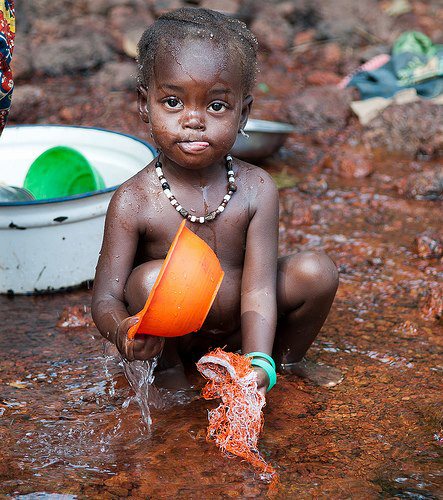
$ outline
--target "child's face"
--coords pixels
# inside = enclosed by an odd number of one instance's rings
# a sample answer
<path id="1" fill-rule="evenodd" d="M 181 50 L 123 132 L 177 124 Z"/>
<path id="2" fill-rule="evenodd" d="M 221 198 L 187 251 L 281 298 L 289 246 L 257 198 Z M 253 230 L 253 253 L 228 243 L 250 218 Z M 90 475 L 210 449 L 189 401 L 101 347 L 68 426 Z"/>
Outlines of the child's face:
<path id="1" fill-rule="evenodd" d="M 214 164 L 222 159 L 232 148 L 241 124 L 245 125 L 253 97 L 243 98 L 242 76 L 239 64 L 211 42 L 206 40 L 187 40 L 179 47 L 171 50 L 165 49 L 157 59 L 153 74 L 150 80 L 149 89 L 141 89 L 139 96 L 139 108 L 142 119 L 150 123 L 154 140 L 166 157 L 182 167 L 193 169 L 203 168 Z"/>

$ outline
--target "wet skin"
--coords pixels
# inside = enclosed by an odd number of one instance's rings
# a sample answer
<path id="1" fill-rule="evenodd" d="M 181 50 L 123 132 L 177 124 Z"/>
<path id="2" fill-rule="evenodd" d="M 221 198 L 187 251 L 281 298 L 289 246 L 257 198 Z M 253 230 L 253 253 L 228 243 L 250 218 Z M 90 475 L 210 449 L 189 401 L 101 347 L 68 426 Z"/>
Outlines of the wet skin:
<path id="1" fill-rule="evenodd" d="M 232 197 L 223 213 L 213 221 L 205 224 L 188 223 L 189 227 L 210 245 L 218 256 L 225 275 L 216 299 L 200 332 L 166 342 L 162 355 L 168 367 L 180 363 L 179 355 L 225 345 L 232 349 L 241 348 L 243 352 L 259 351 L 272 354 L 278 313 L 287 314 L 275 354 L 280 360 L 284 354 L 298 361 L 315 338 L 329 310 L 337 285 L 337 272 L 326 256 L 317 258 L 300 254 L 290 261 L 292 265 L 277 264 L 278 220 L 278 193 L 270 176 L 259 168 L 234 158 L 233 166 L 238 190 Z M 246 123 L 253 97 L 244 94 L 240 66 L 233 55 L 227 54 L 208 40 L 189 40 L 176 49 L 165 48 L 158 55 L 148 88 L 139 87 L 139 110 L 142 120 L 149 124 L 155 142 L 160 149 L 163 171 L 173 193 L 181 205 L 192 214 L 201 216 L 217 208 L 227 191 L 225 157 L 233 145 L 239 130 Z M 128 359 L 148 359 L 159 353 L 164 345 L 164 339 L 148 336 L 137 336 L 133 342 L 126 339 L 127 329 L 137 321 L 129 316 L 142 308 L 149 292 L 149 275 L 153 267 L 152 261 L 164 259 L 182 218 L 164 194 L 155 171 L 153 162 L 122 185 L 113 196 L 107 214 L 104 239 L 95 279 L 92 309 L 95 322 L 102 335 L 116 344 L 122 355 Z M 263 370 L 258 369 L 259 385 L 263 391 L 268 381 Z M 299 323 L 299 339 L 294 340 L 292 332 Z M 298 279 L 299 288 L 291 286 Z"/>

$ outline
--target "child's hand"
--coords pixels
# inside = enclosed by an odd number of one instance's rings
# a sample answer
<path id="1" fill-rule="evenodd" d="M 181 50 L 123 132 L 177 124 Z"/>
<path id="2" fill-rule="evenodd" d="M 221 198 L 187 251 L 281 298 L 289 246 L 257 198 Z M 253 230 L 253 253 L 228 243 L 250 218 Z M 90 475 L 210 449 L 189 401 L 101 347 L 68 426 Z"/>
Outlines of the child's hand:
<path id="1" fill-rule="evenodd" d="M 258 367 L 253 367 L 254 371 L 256 372 L 257 378 L 257 386 L 258 390 L 264 397 L 266 396 L 267 388 L 269 384 L 269 379 L 267 373 L 262 368 Z"/>
<path id="2" fill-rule="evenodd" d="M 129 329 L 138 322 L 138 318 L 134 317 L 128 317 L 119 324 L 115 341 L 115 345 L 122 356 L 128 361 L 141 360 L 149 360 L 161 352 L 164 344 L 164 338 L 148 335 L 136 335 L 133 339 L 129 339 L 127 335 Z"/>

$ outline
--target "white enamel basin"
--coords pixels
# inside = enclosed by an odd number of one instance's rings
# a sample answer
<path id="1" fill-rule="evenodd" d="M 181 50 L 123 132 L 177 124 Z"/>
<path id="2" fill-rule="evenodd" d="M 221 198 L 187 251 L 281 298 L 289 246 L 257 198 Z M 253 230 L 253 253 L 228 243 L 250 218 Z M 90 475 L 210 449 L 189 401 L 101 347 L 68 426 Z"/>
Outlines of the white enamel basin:
<path id="1" fill-rule="evenodd" d="M 147 143 L 135 137 L 106 130 L 83 127 L 48 125 L 7 126 L 0 139 L 0 183 L 21 187 L 29 167 L 42 152 L 54 146 L 69 146 L 82 153 L 86 158 L 100 173 L 105 181 L 106 189 L 74 196 L 44 200 L 0 203 L 0 293 L 31 293 L 61 289 L 77 285 L 93 278 L 102 240 L 105 214 L 111 197 L 118 186 L 148 164 L 154 158 L 154 149 Z"/>

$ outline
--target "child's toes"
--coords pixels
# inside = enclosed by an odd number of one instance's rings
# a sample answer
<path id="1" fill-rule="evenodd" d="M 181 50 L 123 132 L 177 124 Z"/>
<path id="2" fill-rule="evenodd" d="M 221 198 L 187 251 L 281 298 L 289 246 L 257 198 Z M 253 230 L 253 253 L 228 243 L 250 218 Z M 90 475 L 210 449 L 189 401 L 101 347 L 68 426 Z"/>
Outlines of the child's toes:
<path id="1" fill-rule="evenodd" d="M 306 378 L 317 385 L 324 387 L 332 387 L 340 383 L 345 378 L 339 369 L 326 365 L 315 363 L 304 358 L 298 362 L 281 364 L 281 374 L 296 375 L 302 378 Z"/>

